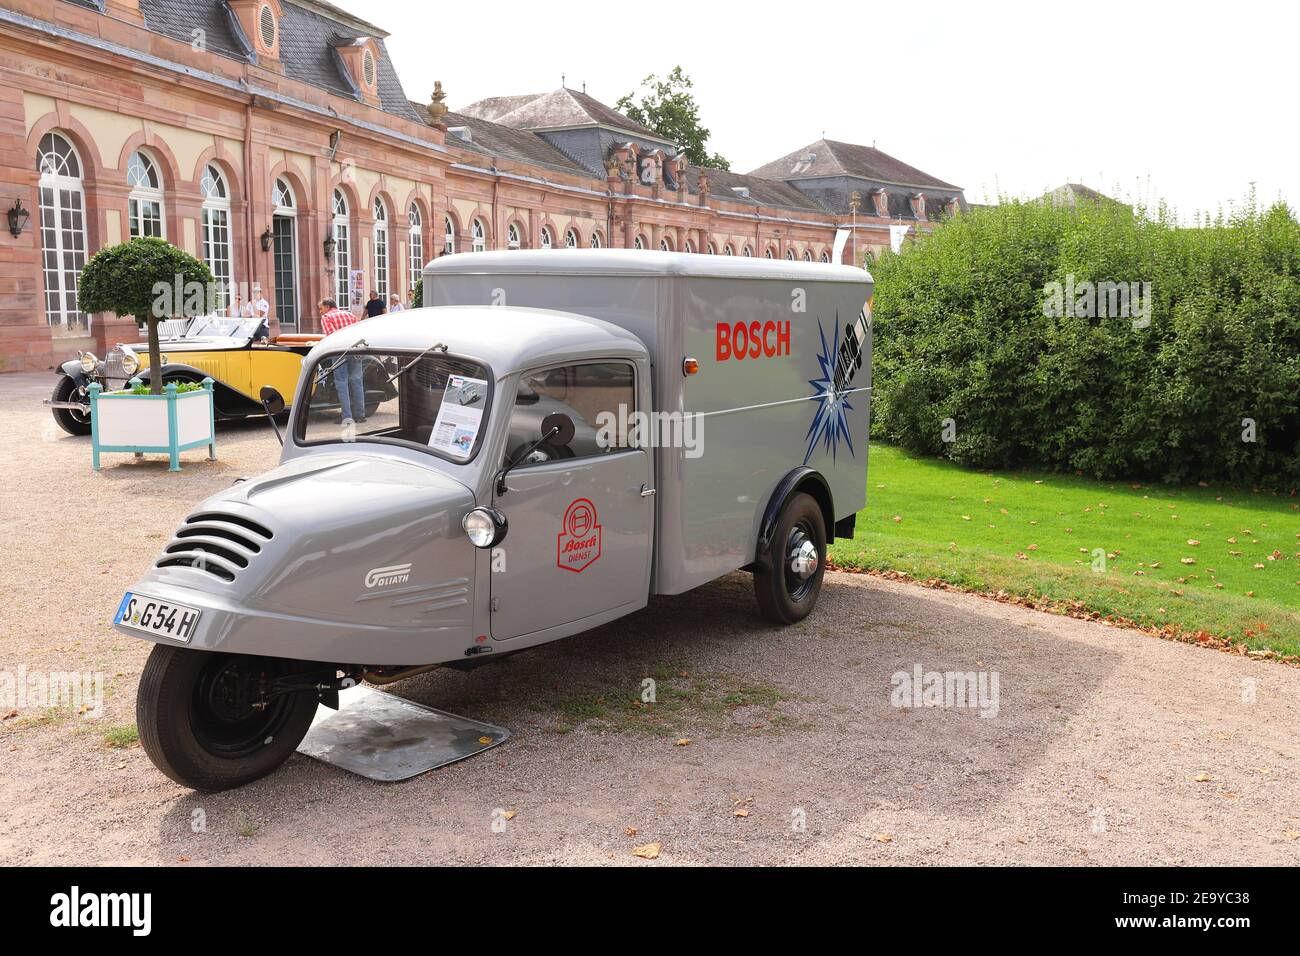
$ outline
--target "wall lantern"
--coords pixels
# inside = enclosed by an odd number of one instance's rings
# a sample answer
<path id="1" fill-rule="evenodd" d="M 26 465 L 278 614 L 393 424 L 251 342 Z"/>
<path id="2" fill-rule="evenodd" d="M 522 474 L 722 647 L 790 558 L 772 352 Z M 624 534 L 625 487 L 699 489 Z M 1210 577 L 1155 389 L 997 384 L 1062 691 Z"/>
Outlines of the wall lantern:
<path id="1" fill-rule="evenodd" d="M 21 199 L 15 199 L 14 204 L 7 212 L 8 227 L 13 237 L 19 237 L 26 225 L 30 215 L 29 211 L 22 206 Z"/>
<path id="2" fill-rule="evenodd" d="M 271 251 L 273 244 L 273 238 L 271 230 L 268 226 L 261 235 L 260 238 L 262 251 L 267 252 Z"/>
<path id="3" fill-rule="evenodd" d="M 323 248 L 325 257 L 328 263 L 332 263 L 336 247 L 336 242 L 333 235 L 327 235 L 323 242 Z"/>

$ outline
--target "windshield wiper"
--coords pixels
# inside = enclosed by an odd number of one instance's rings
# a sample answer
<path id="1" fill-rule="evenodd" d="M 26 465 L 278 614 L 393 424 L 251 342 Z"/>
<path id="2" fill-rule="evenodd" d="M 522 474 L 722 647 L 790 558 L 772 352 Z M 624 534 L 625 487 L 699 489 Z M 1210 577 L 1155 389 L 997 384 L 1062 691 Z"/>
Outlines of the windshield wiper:
<path id="1" fill-rule="evenodd" d="M 424 358 L 431 352 L 438 350 L 442 351 L 445 355 L 449 348 L 443 343 L 435 343 L 420 353 L 403 366 L 387 380 L 386 384 L 390 385 L 408 370 Z"/>
<path id="2" fill-rule="evenodd" d="M 369 347 L 367 341 L 363 338 L 358 340 L 346 349 L 330 367 L 321 369 L 318 365 L 316 380 L 318 384 L 323 381 L 325 376 L 331 373 L 341 365 L 355 349 L 365 347 Z"/>

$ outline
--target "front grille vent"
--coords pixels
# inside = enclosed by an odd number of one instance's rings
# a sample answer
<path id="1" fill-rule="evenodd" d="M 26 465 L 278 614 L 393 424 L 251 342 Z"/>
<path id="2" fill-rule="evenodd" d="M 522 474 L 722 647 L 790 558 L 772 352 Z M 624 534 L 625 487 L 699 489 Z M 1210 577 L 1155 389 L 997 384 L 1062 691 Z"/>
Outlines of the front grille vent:
<path id="1" fill-rule="evenodd" d="M 226 582 L 233 582 L 240 571 L 248 567 L 251 560 L 261 553 L 264 544 L 273 538 L 273 533 L 263 525 L 241 516 L 216 512 L 206 512 L 189 516 L 155 563 L 156 567 L 187 567 L 213 576 Z"/>

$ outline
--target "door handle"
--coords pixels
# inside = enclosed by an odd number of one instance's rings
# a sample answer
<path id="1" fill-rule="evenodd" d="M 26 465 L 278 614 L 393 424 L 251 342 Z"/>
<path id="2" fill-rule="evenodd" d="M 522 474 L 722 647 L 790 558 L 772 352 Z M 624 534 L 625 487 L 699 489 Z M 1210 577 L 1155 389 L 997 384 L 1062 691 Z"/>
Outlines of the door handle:
<path id="1" fill-rule="evenodd" d="M 642 484 L 640 492 L 640 496 L 644 498 L 653 497 L 656 493 L 656 489 L 650 488 L 645 484 Z"/>

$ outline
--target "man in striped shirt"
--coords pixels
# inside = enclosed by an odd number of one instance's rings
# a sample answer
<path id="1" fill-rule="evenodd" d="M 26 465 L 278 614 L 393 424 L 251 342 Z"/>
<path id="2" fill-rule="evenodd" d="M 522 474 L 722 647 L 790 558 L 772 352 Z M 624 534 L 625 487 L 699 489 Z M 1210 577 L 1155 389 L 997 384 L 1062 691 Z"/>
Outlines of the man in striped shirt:
<path id="1" fill-rule="evenodd" d="M 349 355 L 334 366 L 333 377 L 341 409 L 341 423 L 355 422 L 361 423 L 366 421 L 366 410 L 362 363 L 359 357 Z M 333 298 L 325 298 L 319 303 L 322 331 L 327 335 L 358 322 L 358 318 L 351 311 L 339 308 Z"/>

